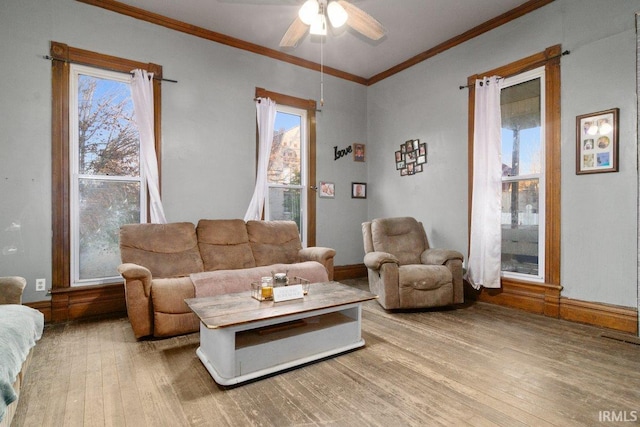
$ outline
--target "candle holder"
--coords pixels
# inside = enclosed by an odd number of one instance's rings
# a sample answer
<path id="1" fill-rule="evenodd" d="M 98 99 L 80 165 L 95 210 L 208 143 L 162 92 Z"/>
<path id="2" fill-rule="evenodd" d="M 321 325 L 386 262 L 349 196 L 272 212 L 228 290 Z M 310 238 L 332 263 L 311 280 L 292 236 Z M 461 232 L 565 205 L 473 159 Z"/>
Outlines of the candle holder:
<path id="1" fill-rule="evenodd" d="M 260 281 L 252 282 L 251 285 L 252 289 L 251 293 L 252 297 L 260 301 L 273 300 L 273 281 L 272 277 L 266 277 L 262 277 Z"/>

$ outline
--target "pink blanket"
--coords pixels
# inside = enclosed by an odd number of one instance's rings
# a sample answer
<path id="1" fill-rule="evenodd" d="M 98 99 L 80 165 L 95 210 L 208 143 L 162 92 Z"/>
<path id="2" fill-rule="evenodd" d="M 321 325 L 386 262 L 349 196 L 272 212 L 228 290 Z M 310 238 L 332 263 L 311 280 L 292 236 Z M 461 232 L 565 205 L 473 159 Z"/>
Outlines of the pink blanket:
<path id="1" fill-rule="evenodd" d="M 195 297 L 203 297 L 251 290 L 251 283 L 255 281 L 259 281 L 262 276 L 270 276 L 274 273 L 286 272 L 289 277 L 300 277 L 310 281 L 311 283 L 324 282 L 328 281 L 328 275 L 326 270 L 321 263 L 314 261 L 307 261 L 293 264 L 276 264 L 268 266 L 257 267 L 245 269 L 211 271 L 191 274 L 190 276 L 195 288 Z"/>

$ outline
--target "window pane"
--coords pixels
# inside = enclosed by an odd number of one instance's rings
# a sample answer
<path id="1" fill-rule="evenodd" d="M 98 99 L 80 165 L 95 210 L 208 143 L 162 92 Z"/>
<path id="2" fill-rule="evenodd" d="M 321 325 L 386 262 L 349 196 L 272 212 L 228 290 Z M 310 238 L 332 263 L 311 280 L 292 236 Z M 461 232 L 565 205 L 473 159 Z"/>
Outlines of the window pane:
<path id="1" fill-rule="evenodd" d="M 128 83 L 79 74 L 78 79 L 78 170 L 80 174 L 123 176 L 139 176 L 139 141 L 137 128 L 133 122 L 133 107 L 130 91 L 130 87 Z"/>
<path id="2" fill-rule="evenodd" d="M 517 176 L 538 173 L 542 172 L 541 155 L 541 123 L 540 78 L 532 80 L 505 88 L 501 90 L 502 134 L 502 150 L 503 176 Z"/>
<path id="3" fill-rule="evenodd" d="M 119 227 L 124 224 L 140 222 L 140 182 L 107 181 L 84 179 L 79 179 L 79 280 L 85 280 L 118 276 L 116 268 L 120 263 L 119 240 Z"/>
<path id="4" fill-rule="evenodd" d="M 300 233 L 302 234 L 301 213 L 301 200 L 302 190 L 299 188 L 269 188 L 269 220 L 291 220 L 296 222 Z"/>
<path id="5" fill-rule="evenodd" d="M 516 272 L 538 276 L 539 253 L 538 249 L 539 231 L 539 180 L 533 179 L 514 182 L 503 183 L 502 192 L 502 271 Z"/>
<path id="6" fill-rule="evenodd" d="M 268 170 L 268 179 L 271 184 L 297 185 L 301 184 L 301 117 L 297 115 L 282 112 L 278 111 L 276 115 L 275 129 Z"/>

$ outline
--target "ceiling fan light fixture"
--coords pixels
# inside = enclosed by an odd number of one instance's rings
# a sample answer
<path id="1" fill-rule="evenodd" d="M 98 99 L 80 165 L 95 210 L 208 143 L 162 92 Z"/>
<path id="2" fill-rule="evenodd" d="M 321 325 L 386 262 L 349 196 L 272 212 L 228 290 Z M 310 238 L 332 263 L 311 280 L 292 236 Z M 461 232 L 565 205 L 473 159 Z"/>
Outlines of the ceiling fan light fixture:
<path id="1" fill-rule="evenodd" d="M 318 14 L 315 18 L 310 27 L 310 34 L 314 35 L 318 35 L 325 36 L 327 32 L 326 18 L 325 18 L 324 14 Z"/>
<path id="2" fill-rule="evenodd" d="M 334 28 L 339 28 L 347 22 L 348 15 L 345 9 L 337 1 L 333 1 L 328 4 L 327 11 L 328 16 L 331 23 Z"/>
<path id="3" fill-rule="evenodd" d="M 314 23 L 319 12 L 319 4 L 317 0 L 307 0 L 302 6 L 299 11 L 299 18 L 307 25 L 311 25 Z"/>

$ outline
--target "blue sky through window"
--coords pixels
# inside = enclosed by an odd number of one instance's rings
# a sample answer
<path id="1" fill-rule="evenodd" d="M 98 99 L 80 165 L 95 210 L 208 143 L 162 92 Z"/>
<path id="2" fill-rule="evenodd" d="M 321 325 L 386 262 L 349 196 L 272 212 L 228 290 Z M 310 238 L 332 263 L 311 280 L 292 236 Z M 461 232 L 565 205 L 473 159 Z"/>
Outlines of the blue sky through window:
<path id="1" fill-rule="evenodd" d="M 274 127 L 274 131 L 277 132 L 281 130 L 285 130 L 285 131 L 300 125 L 300 116 L 292 114 L 282 112 L 278 111 L 276 115 L 275 125 Z"/>

